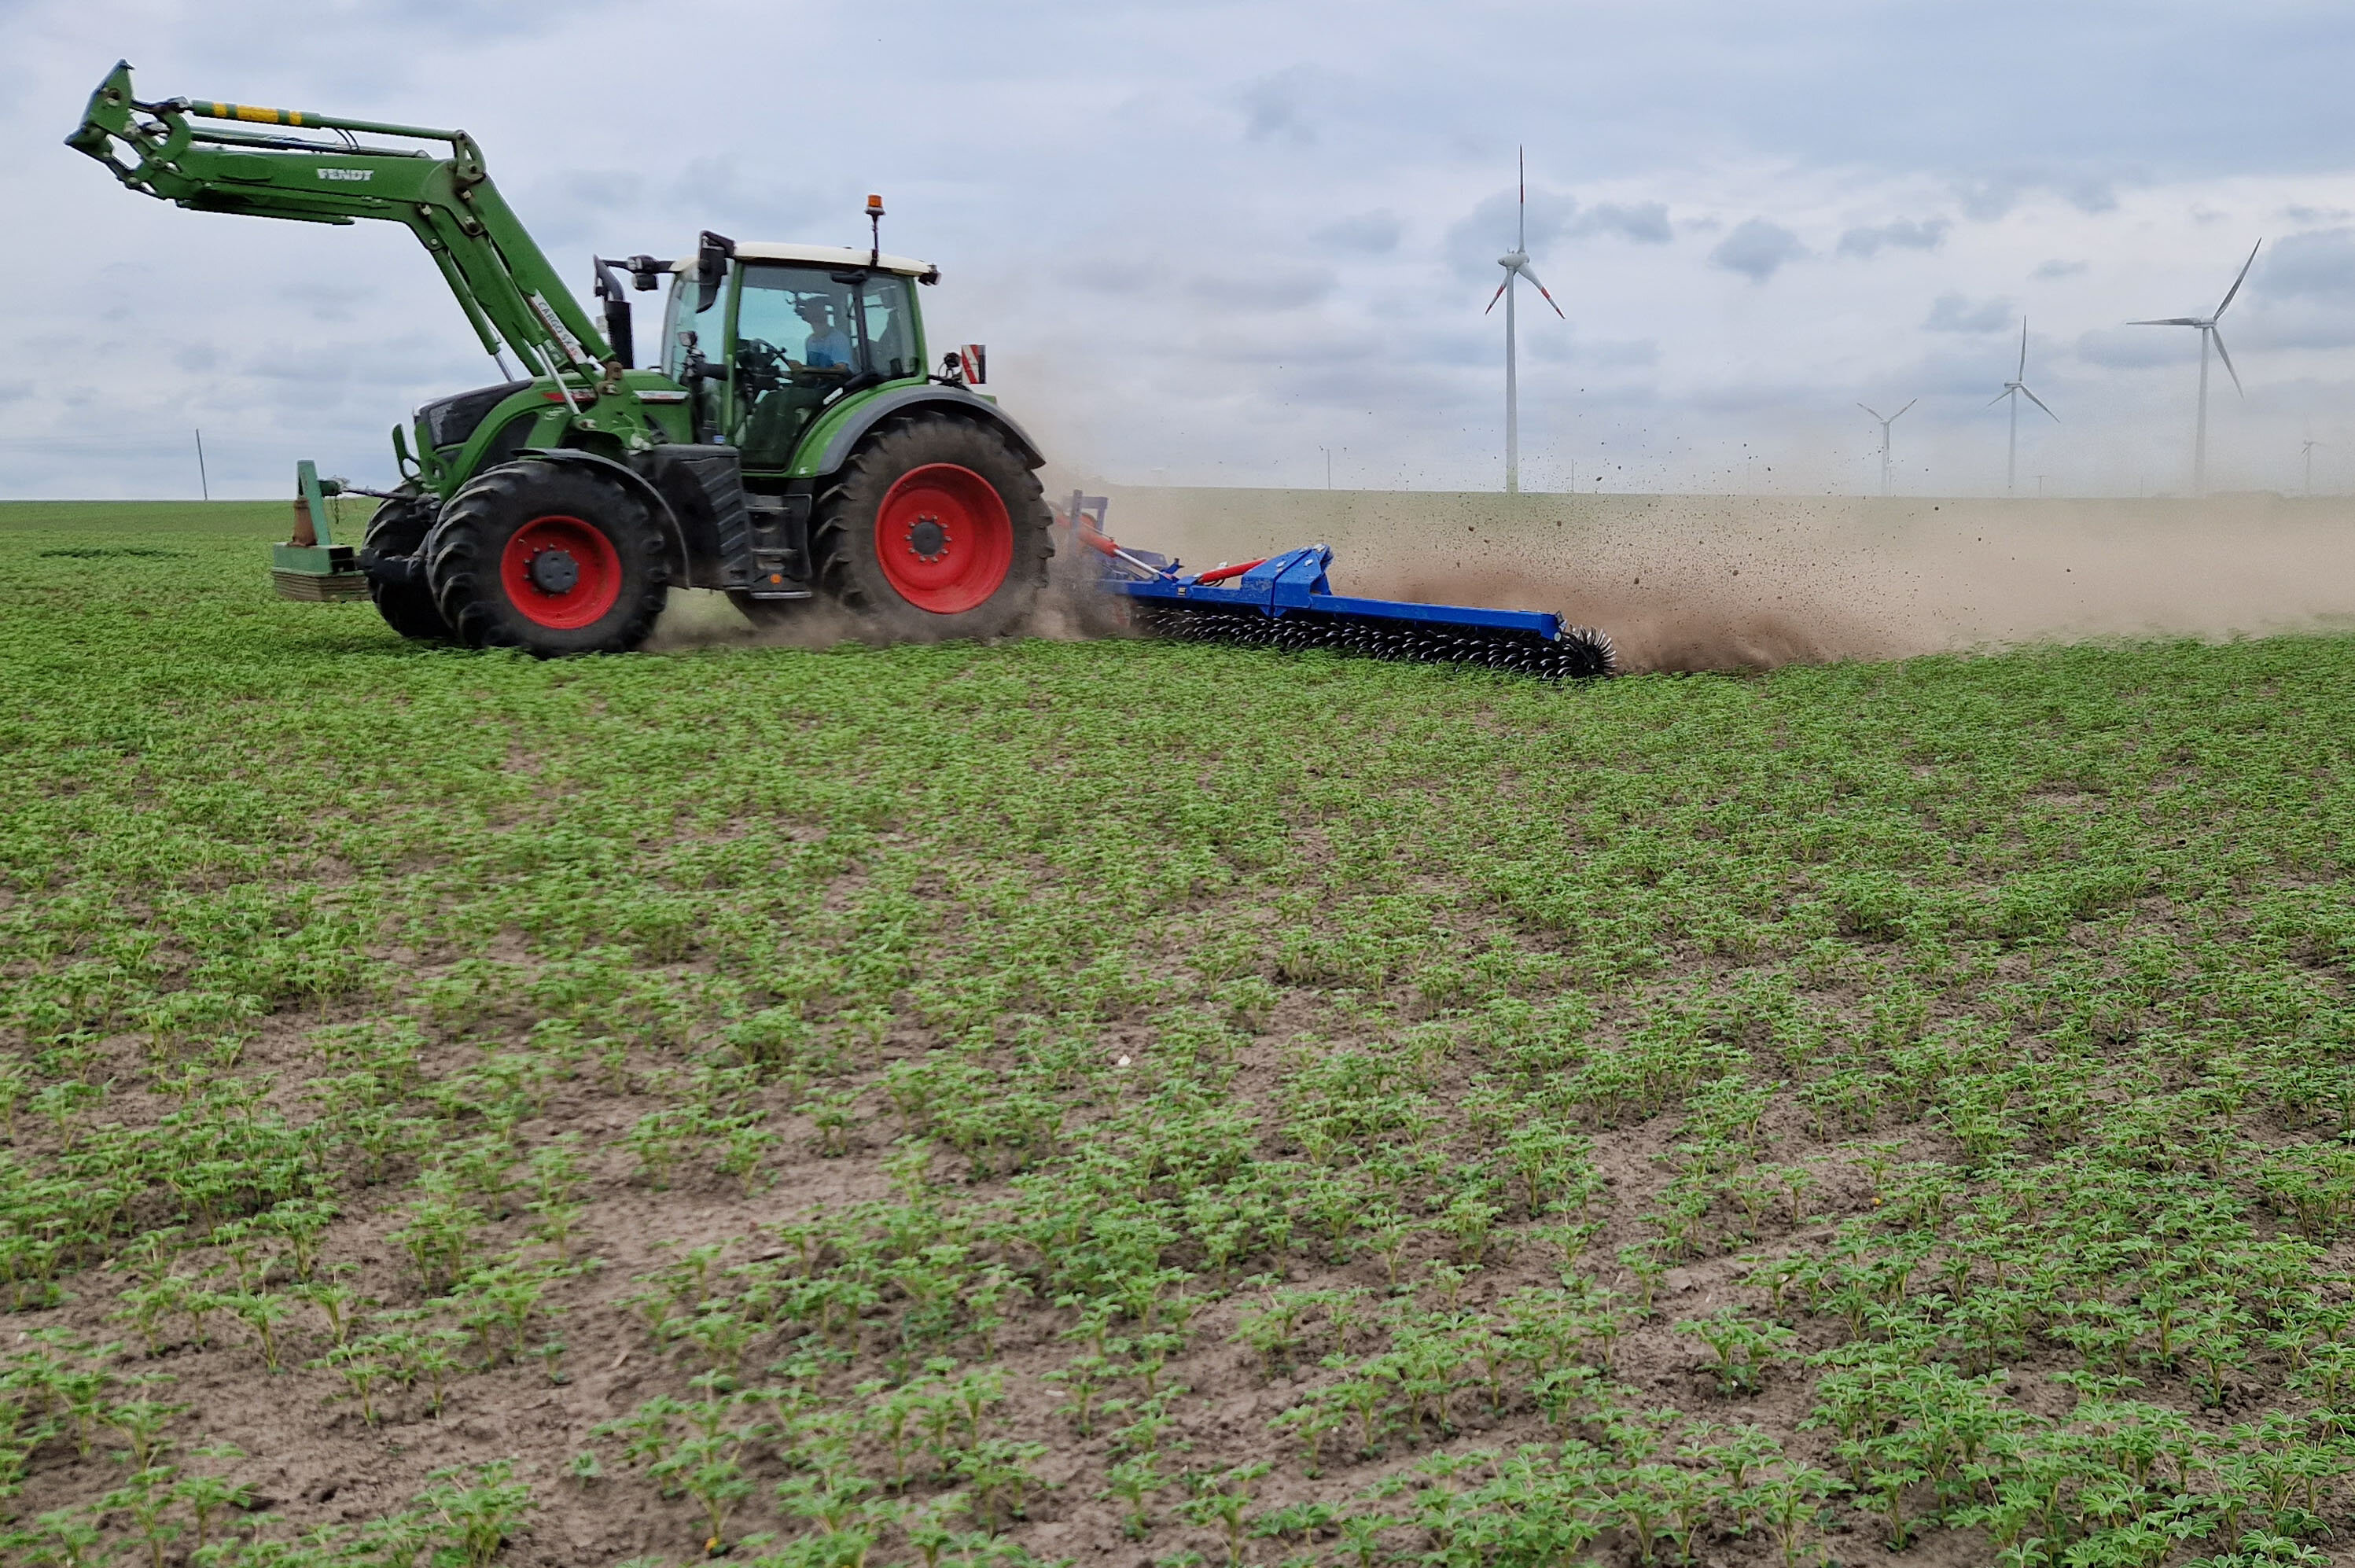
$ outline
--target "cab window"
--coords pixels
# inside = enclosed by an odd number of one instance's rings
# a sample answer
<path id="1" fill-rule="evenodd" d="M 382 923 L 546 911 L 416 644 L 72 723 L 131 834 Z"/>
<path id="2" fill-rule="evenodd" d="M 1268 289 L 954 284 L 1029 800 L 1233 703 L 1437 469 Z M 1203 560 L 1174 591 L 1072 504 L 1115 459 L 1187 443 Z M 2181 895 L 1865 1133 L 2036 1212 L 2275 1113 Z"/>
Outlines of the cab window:
<path id="1" fill-rule="evenodd" d="M 798 439 L 826 404 L 852 387 L 922 375 L 921 355 L 908 280 L 895 275 L 807 264 L 748 262 L 741 267 L 732 361 L 740 445 L 749 466 L 782 466 L 789 463 Z"/>
<path id="2" fill-rule="evenodd" d="M 727 292 L 724 287 L 718 292 L 709 308 L 699 312 L 696 308 L 698 286 L 692 269 L 675 273 L 665 314 L 662 370 L 674 380 L 684 380 L 689 347 L 687 334 L 694 334 L 694 348 L 709 360 L 724 365 L 726 353 L 725 318 Z"/>

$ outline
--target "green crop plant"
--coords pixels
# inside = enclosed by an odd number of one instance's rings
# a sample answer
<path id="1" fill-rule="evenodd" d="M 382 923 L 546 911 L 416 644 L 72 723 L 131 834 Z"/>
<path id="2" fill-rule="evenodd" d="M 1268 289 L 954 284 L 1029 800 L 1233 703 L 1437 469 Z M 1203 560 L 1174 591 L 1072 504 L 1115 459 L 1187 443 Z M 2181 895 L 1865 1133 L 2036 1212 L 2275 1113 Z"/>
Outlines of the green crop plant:
<path id="1" fill-rule="evenodd" d="M 1753 1392 L 1760 1388 L 1768 1371 L 1789 1355 L 1788 1348 L 1796 1337 L 1793 1330 L 1778 1323 L 1747 1318 L 1738 1309 L 1729 1307 L 1701 1318 L 1681 1320 L 1675 1325 L 1678 1330 L 1706 1344 L 1715 1358 L 1711 1369 L 1722 1391 L 1729 1393 Z"/>
<path id="2" fill-rule="evenodd" d="M 524 1521 L 534 1506 L 530 1486 L 514 1478 L 512 1463 L 504 1461 L 435 1470 L 428 1478 L 436 1483 L 418 1497 L 419 1510 L 431 1518 L 464 1568 L 487 1568 L 507 1541 L 524 1528 Z"/>
<path id="3" fill-rule="evenodd" d="M 1176 1510 L 1180 1519 L 1194 1524 L 1215 1527 L 1221 1534 L 1231 1565 L 1244 1562 L 1245 1545 L 1244 1521 L 1255 1486 L 1272 1471 L 1273 1467 L 1263 1461 L 1233 1467 L 1215 1473 L 1199 1473 L 1187 1477 L 1189 1496 Z"/>

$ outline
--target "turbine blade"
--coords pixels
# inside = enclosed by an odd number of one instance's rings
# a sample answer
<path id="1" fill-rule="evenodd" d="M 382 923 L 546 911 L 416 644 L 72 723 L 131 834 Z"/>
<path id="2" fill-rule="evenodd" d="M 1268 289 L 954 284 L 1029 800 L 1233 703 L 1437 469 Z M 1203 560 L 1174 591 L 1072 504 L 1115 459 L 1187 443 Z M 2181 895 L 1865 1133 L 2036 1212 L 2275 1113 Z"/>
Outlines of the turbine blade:
<path id="1" fill-rule="evenodd" d="M 1875 420 L 1886 422 L 1877 411 L 1869 406 L 1863 404 L 1859 401 L 1856 405 L 1865 411 Z"/>
<path id="2" fill-rule="evenodd" d="M 2003 391 L 1996 396 L 1987 407 L 1992 407 L 2012 395 L 2015 389 L 2009 387 Z"/>
<path id="3" fill-rule="evenodd" d="M 2220 332 L 2211 325 L 2207 330 L 2225 368 L 2234 382 L 2237 393 L 2245 399 L 2245 391 L 2239 380 L 2236 371 L 2224 347 Z"/>
<path id="4" fill-rule="evenodd" d="M 2023 385 L 2017 389 L 2059 423 L 2058 416 L 2030 390 Z"/>
<path id="5" fill-rule="evenodd" d="M 1536 287 L 1547 303 L 1556 310 L 1557 315 L 1566 320 L 1566 316 L 1549 292 L 1532 271 L 1525 263 L 1517 266 L 1514 270 L 1518 272 Z"/>
<path id="6" fill-rule="evenodd" d="M 1526 165 L 1525 147 L 1517 146 L 1518 204 L 1517 208 L 1517 251 L 1526 251 Z"/>
<path id="7" fill-rule="evenodd" d="M 2028 320 L 2023 316 L 2021 343 L 2019 359 L 2019 368 L 2015 379 L 2024 379 L 2025 362 L 2028 346 Z"/>
<path id="8" fill-rule="evenodd" d="M 1484 310 L 1484 315 L 1493 311 L 1494 305 L 1503 295 L 1512 280 L 1512 272 L 1508 269 L 1505 279 Z"/>
<path id="9" fill-rule="evenodd" d="M 2125 325 L 2178 325 L 2188 326 L 2203 326 L 2208 324 L 2199 318 L 2178 317 L 2130 321 Z"/>
<path id="10" fill-rule="evenodd" d="M 1900 409 L 1896 414 L 1890 416 L 1890 422 L 1893 422 L 1896 419 L 1900 417 L 1918 401 L 1918 396 Z"/>
<path id="11" fill-rule="evenodd" d="M 2245 278 L 2262 242 L 2261 239 L 2253 249 L 2231 288 L 2218 307 L 2211 320 L 2221 316 L 2232 301 Z"/>

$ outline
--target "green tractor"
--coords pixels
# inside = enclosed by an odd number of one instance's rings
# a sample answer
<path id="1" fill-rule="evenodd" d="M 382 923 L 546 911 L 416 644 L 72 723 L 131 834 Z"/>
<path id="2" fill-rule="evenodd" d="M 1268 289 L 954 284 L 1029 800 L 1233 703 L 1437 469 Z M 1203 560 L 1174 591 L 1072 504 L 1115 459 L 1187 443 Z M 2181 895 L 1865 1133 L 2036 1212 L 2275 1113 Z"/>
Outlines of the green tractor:
<path id="1" fill-rule="evenodd" d="M 274 549 L 278 592 L 306 601 L 368 597 L 401 635 L 558 655 L 629 650 L 645 640 L 673 585 L 723 591 L 756 624 L 783 619 L 815 597 L 836 602 L 884 638 L 987 637 L 1014 629 L 1038 596 L 1053 548 L 1036 444 L 975 385 L 986 368 L 978 347 L 948 354 L 932 373 L 917 293 L 938 269 L 879 251 L 880 198 L 868 197 L 869 247 L 739 243 L 706 231 L 690 257 L 593 261 L 602 324 L 584 311 L 504 200 L 466 133 L 218 102 L 135 101 L 126 63 L 99 87 L 69 145 L 103 162 L 124 186 L 190 208 L 344 225 L 366 218 L 406 224 L 432 258 L 488 352 L 521 362 L 516 379 L 428 402 L 391 441 L 401 481 L 376 491 L 298 471 L 294 539 Z M 629 293 L 667 285 L 658 365 L 635 368 Z M 380 498 L 359 549 L 333 539 L 324 498 L 343 490 Z"/>

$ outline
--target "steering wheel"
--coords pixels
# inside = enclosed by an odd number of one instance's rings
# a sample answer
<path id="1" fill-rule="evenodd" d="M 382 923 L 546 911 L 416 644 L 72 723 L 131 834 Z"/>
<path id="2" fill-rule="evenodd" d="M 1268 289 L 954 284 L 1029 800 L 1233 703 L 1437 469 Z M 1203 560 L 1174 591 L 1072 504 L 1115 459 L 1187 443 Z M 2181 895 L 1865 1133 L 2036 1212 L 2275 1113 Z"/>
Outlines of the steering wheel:
<path id="1" fill-rule="evenodd" d="M 761 339 L 741 339 L 737 345 L 736 355 L 739 383 L 744 389 L 755 394 L 778 389 L 786 384 L 794 370 L 792 361 L 776 346 Z"/>
<path id="2" fill-rule="evenodd" d="M 845 380 L 851 373 L 849 367 L 807 365 L 794 360 L 774 345 L 761 339 L 739 339 L 736 354 L 740 387 L 754 395 L 789 386 L 809 388 L 824 386 Z"/>

